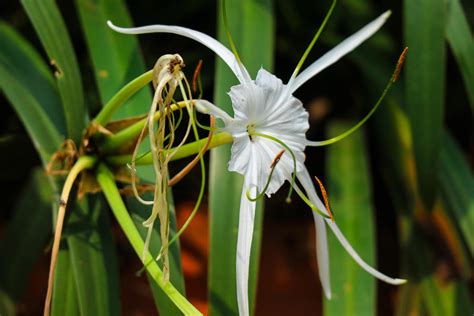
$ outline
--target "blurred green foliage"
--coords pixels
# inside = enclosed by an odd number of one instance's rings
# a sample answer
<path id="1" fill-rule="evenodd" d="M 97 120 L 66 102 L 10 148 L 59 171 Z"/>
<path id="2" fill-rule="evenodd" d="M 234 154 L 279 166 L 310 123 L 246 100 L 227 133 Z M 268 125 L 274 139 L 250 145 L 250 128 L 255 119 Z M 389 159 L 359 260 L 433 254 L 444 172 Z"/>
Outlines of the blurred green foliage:
<path id="1" fill-rule="evenodd" d="M 327 138 L 326 125 L 334 129 L 335 120 L 356 120 L 365 114 L 380 94 L 403 47 L 409 46 L 406 68 L 374 118 L 360 133 L 329 149 L 307 149 L 307 164 L 311 173 L 329 181 L 329 200 L 334 199 L 336 218 L 347 224 L 356 248 L 366 246 L 367 258 L 373 257 L 380 271 L 410 279 L 408 285 L 396 288 L 381 284 L 374 287 L 365 275 L 359 280 L 360 271 L 349 273 L 349 269 L 359 269 L 333 246 L 331 257 L 336 256 L 333 273 L 334 300 L 322 309 L 326 315 L 340 315 L 338 306 L 353 314 L 364 311 L 364 315 L 466 315 L 472 312 L 474 205 L 473 146 L 474 45 L 473 41 L 474 5 L 472 1 L 448 0 L 398 1 L 340 0 L 322 36 L 307 59 L 309 63 L 387 9 L 394 13 L 383 29 L 361 47 L 302 87 L 296 94 L 308 108 L 312 125 L 307 137 L 311 139 Z M 23 0 L 22 4 L 10 1 L 0 2 L 0 102 L 4 104 L 0 118 L 0 146 L 2 154 L 2 211 L 0 217 L 0 315 L 14 314 L 14 306 L 21 302 L 35 264 L 44 257 L 49 243 L 52 206 L 56 206 L 61 179 L 47 179 L 38 168 L 41 162 L 44 167 L 65 137 L 79 138 L 86 123 L 121 86 L 153 65 L 158 57 L 166 53 L 180 53 L 188 65 L 186 72 L 190 77 L 199 58 L 204 60 L 202 75 L 205 99 L 224 99 L 229 82 L 215 81 L 216 76 L 224 76 L 210 51 L 189 40 L 170 35 L 145 35 L 137 39 L 112 33 L 104 26 L 107 18 L 126 25 L 169 24 L 186 26 L 216 36 L 218 29 L 216 16 L 220 16 L 216 1 L 151 2 L 147 1 L 77 0 L 74 7 L 67 2 Z M 82 207 L 77 207 L 68 222 L 65 246 L 61 249 L 54 305 L 57 315 L 117 314 L 120 309 L 117 285 L 120 281 L 110 223 L 102 198 L 92 198 Z M 245 63 L 254 71 L 263 65 L 281 78 L 288 78 L 325 15 L 331 1 L 245 1 L 240 5 L 229 5 L 231 28 Z M 217 243 L 223 234 L 211 223 L 210 310 L 214 316 L 225 314 L 213 292 L 214 288 L 222 292 L 231 311 L 235 311 L 233 259 L 219 257 L 219 251 L 236 253 L 228 244 Z M 266 220 L 283 222 L 307 216 L 289 209 L 305 207 L 301 204 L 285 205 L 283 192 L 266 202 Z M 145 89 L 118 114 L 120 118 L 145 112 L 151 96 Z M 227 167 L 224 149 L 211 155 L 214 178 Z M 257 30 L 270 30 L 261 40 L 274 52 L 252 50 L 260 34 Z M 180 261 L 176 260 L 174 284 L 184 293 L 184 284 Z M 209 193 L 212 204 L 220 203 L 216 197 L 228 190 L 213 184 Z M 137 226 L 145 214 L 129 200 Z M 161 315 L 175 315 L 174 307 L 159 302 Z M 190 199 L 192 190 L 177 189 L 175 197 Z M 374 223 L 372 234 L 358 235 L 365 223 Z M 198 180 L 190 178 L 183 187 L 198 189 Z M 154 299 L 163 303 L 163 294 L 154 289 Z M 360 213 L 353 213 L 360 202 L 367 207 Z M 256 297 L 257 311 L 272 310 L 260 304 Z M 345 263 L 351 266 L 340 275 L 336 273 Z M 231 282 L 218 282 L 227 271 Z M 78 266 L 80 258 L 88 257 L 88 264 Z M 308 300 L 323 300 L 308 292 Z M 253 266 L 255 282 L 258 268 L 256 260 Z M 318 282 L 314 273 L 295 271 L 306 274 Z M 265 18 L 256 17 L 256 6 Z M 347 286 L 362 290 L 347 292 Z M 32 148 L 36 148 L 37 155 L 32 159 Z M 179 256 L 179 245 L 172 249 Z M 347 284 L 348 280 L 364 284 Z M 232 174 L 227 181 L 236 181 Z M 61 76 L 62 70 L 71 76 Z"/>

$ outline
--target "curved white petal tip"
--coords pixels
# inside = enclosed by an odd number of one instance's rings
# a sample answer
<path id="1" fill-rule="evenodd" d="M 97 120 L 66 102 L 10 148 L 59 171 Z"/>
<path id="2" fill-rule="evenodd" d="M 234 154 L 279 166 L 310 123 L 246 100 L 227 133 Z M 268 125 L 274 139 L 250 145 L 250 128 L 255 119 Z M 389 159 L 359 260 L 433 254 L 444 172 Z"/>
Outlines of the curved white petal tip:
<path id="1" fill-rule="evenodd" d="M 220 119 L 227 125 L 233 120 L 231 116 L 229 115 L 223 110 L 208 101 L 203 99 L 198 99 L 200 100 L 196 100 L 195 104 L 196 108 L 197 111 L 204 114 L 208 114 L 212 115 L 217 118 Z"/>
<path id="2" fill-rule="evenodd" d="M 397 285 L 401 285 L 407 283 L 407 280 L 405 279 L 394 279 L 392 283 L 390 284 Z"/>
<path id="3" fill-rule="evenodd" d="M 111 29 L 112 29 L 117 31 L 117 27 L 109 20 L 108 19 L 107 24 Z"/>
<path id="4" fill-rule="evenodd" d="M 388 10 L 382 14 L 382 17 L 386 19 L 387 19 L 391 16 L 392 12 L 391 10 Z"/>

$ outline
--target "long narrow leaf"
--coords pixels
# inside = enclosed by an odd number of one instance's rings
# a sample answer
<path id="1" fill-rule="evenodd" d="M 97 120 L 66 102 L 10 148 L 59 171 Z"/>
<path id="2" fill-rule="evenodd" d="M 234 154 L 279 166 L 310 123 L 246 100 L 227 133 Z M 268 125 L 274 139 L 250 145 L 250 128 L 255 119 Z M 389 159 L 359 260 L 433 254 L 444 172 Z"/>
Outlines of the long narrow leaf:
<path id="1" fill-rule="evenodd" d="M 46 164 L 51 156 L 61 144 L 65 125 L 61 113 L 59 98 L 50 75 L 45 65 L 41 61 L 39 56 L 27 42 L 11 28 L 4 24 L 0 24 L 0 39 L 2 46 L 0 53 L 0 87 L 3 91 L 26 128 L 44 164 Z"/>
<path id="2" fill-rule="evenodd" d="M 61 249 L 58 255 L 58 259 L 55 276 L 54 286 L 55 290 L 53 293 L 51 315 L 54 316 L 61 316 L 65 315 L 78 316 L 80 315 L 74 274 L 72 267 L 70 253 L 69 249 Z"/>
<path id="3" fill-rule="evenodd" d="M 56 85 L 52 73 L 34 47 L 29 43 L 11 27 L 4 23 L 0 22 L 0 40 L 2 44 L 2 48 L 0 51 L 0 63 L 18 82 L 24 89 L 28 90 L 33 97 L 43 108 L 46 114 L 57 128 L 61 135 L 65 135 L 66 133 L 63 111 Z"/>
<path id="4" fill-rule="evenodd" d="M 54 0 L 21 0 L 22 4 L 34 26 L 37 33 L 47 53 L 51 63 L 56 70 L 55 74 L 61 99 L 68 132 L 68 137 L 75 141 L 79 141 L 82 131 L 85 126 L 86 114 L 84 103 L 83 89 L 79 69 L 74 52 L 64 21 L 58 8 Z"/>
<path id="5" fill-rule="evenodd" d="M 120 0 L 102 0 L 93 2 L 86 0 L 75 0 L 76 4 L 89 51 L 94 67 L 94 73 L 102 103 L 103 105 L 124 85 L 139 75 L 144 72 L 144 62 L 139 50 L 137 38 L 112 31 L 106 24 L 107 20 L 112 20 L 115 24 L 123 26 L 132 26 L 132 22 L 124 1 Z M 151 102 L 151 97 L 149 91 L 143 90 L 133 97 L 128 103 L 123 106 L 115 113 L 114 118 L 123 118 L 141 114 L 146 112 Z"/>
<path id="6" fill-rule="evenodd" d="M 471 31 L 465 14 L 459 0 L 448 0 L 448 9 L 446 31 L 446 38 L 451 48 L 458 63 L 459 69 L 463 78 L 468 97 L 471 105 L 471 108 L 474 112 L 474 42 L 473 35 Z"/>
<path id="7" fill-rule="evenodd" d="M 120 314 L 118 271 L 115 247 L 111 233 L 111 226 L 103 207 L 103 203 L 96 197 L 83 198 L 70 215 L 67 225 L 66 233 L 71 232 L 67 239 L 71 260 L 71 267 L 73 272 L 79 308 L 81 315 L 116 315 Z"/>
<path id="8" fill-rule="evenodd" d="M 439 178 L 439 182 L 441 189 L 443 199 L 448 209 L 451 213 L 459 228 L 469 249 L 472 257 L 474 254 L 474 238 L 473 234 L 474 230 L 474 180 L 471 169 L 464 158 L 460 149 L 449 134 L 446 131 L 443 136 L 443 146 L 441 154 L 441 166 Z"/>
<path id="9" fill-rule="evenodd" d="M 0 287 L 15 301 L 20 300 L 23 295 L 30 276 L 30 272 L 38 259 L 42 255 L 49 240 L 51 221 L 51 204 L 50 200 L 53 193 L 51 184 L 41 169 L 35 169 L 32 173 L 29 181 L 19 196 L 18 202 L 14 209 L 13 217 L 10 221 L 0 244 L 0 253 L 7 254 L 0 258 Z"/>
<path id="10" fill-rule="evenodd" d="M 404 0 L 404 29 L 406 44 L 409 48 L 409 54 L 406 64 L 406 97 L 407 113 L 411 123 L 418 180 L 418 187 L 425 205 L 428 209 L 432 207 L 436 192 L 436 182 L 440 151 L 445 89 L 445 46 L 444 37 L 446 18 L 445 0 L 422 0 L 416 1 Z"/>
<path id="11" fill-rule="evenodd" d="M 332 146 L 328 150 L 327 160 L 329 197 L 332 209 L 336 215 L 335 219 L 338 225 L 343 231 L 352 245 L 369 264 L 373 265 L 375 260 L 374 223 L 373 205 L 371 199 L 371 185 L 366 146 L 363 138 L 363 134 L 359 132 L 354 134 L 350 139 Z M 375 283 L 374 278 L 358 267 L 333 235 L 329 235 L 329 239 L 331 270 L 331 282 L 333 298 L 324 302 L 324 315 L 375 315 L 376 300 Z M 341 122 L 333 122 L 329 127 L 329 137 L 338 135 L 354 125 Z"/>
<path id="12" fill-rule="evenodd" d="M 211 152 L 210 175 L 210 191 L 209 195 L 210 209 L 210 238 L 209 289 L 210 315 L 230 315 L 237 314 L 236 285 L 235 270 L 237 233 L 239 209 L 242 186 L 241 176 L 227 172 L 227 164 L 230 158 L 230 146 L 223 146 Z M 251 0 L 241 1 L 234 0 L 226 2 L 230 31 L 236 43 L 239 54 L 253 77 L 259 68 L 263 66 L 268 70 L 272 70 L 273 58 L 273 39 L 274 25 L 271 0 L 257 1 Z M 232 73 L 222 61 L 217 60 L 214 101 L 229 113 L 232 113 L 231 103 L 227 93 L 232 85 L 236 84 L 237 80 Z M 256 289 L 261 233 L 263 217 L 263 207 L 257 207 L 252 247 L 251 264 L 249 276 L 249 295 L 251 310 L 253 310 Z M 226 44 L 227 39 L 220 7 L 218 11 L 218 39 Z"/>

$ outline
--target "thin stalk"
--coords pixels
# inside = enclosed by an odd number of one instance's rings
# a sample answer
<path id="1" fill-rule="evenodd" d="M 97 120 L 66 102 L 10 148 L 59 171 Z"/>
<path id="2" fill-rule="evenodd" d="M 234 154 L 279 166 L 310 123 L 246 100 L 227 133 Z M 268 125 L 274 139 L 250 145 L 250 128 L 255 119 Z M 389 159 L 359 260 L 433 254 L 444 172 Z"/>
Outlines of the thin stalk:
<path id="1" fill-rule="evenodd" d="M 393 73 L 390 79 L 378 100 L 369 113 L 360 121 L 354 126 L 348 130 L 339 135 L 327 140 L 321 141 L 307 141 L 306 144 L 308 146 L 316 146 L 314 147 L 322 146 L 326 146 L 337 142 L 349 136 L 354 132 L 358 130 L 375 112 L 381 104 L 387 94 L 394 83 L 397 81 L 407 54 L 409 49 L 406 47 L 401 54 L 398 61 Z"/>
<path id="2" fill-rule="evenodd" d="M 126 236 L 140 259 L 144 248 L 144 243 L 138 231 L 133 222 L 117 188 L 112 172 L 104 164 L 100 164 L 97 170 L 97 180 L 113 213 Z M 185 315 L 203 315 L 169 282 L 163 282 L 163 274 L 157 263 L 149 252 L 147 252 L 143 262 L 147 262 L 146 269 L 156 283 L 170 299 L 180 310 Z"/>
<path id="3" fill-rule="evenodd" d="M 184 168 L 171 179 L 168 184 L 171 188 L 173 186 L 177 183 L 187 174 L 188 174 L 191 169 L 199 162 L 206 151 L 207 151 L 212 140 L 213 133 L 211 130 L 208 137 L 206 142 L 194 159 Z M 214 128 L 215 124 L 215 118 L 211 116 L 211 128 Z"/>
<path id="4" fill-rule="evenodd" d="M 147 122 L 148 118 L 143 118 L 143 119 L 135 123 L 113 135 L 105 139 L 101 147 L 101 151 L 104 153 L 109 153 L 118 148 L 129 141 L 137 137 L 143 129 Z M 170 105 L 171 111 L 175 111 L 180 109 L 186 107 L 186 102 L 183 101 Z M 155 112 L 153 119 L 155 121 L 160 118 L 160 112 Z M 165 114 L 167 113 L 168 109 L 166 109 Z"/>
<path id="5" fill-rule="evenodd" d="M 49 316 L 50 314 L 51 302 L 54 280 L 55 269 L 57 262 L 61 237 L 64 221 L 68 199 L 74 183 L 79 174 L 84 170 L 93 167 L 96 162 L 96 158 L 88 156 L 81 156 L 71 169 L 66 179 L 62 189 L 55 229 L 51 258 L 48 281 L 48 285 L 44 309 L 44 316 Z"/>
<path id="6" fill-rule="evenodd" d="M 180 159 L 197 154 L 200 150 L 206 143 L 208 140 L 208 138 L 204 138 L 204 139 L 183 145 L 177 150 L 173 156 L 170 161 L 172 161 Z M 209 144 L 208 149 L 214 148 L 222 145 L 232 143 L 233 139 L 232 135 L 226 132 L 222 132 L 218 134 L 215 134 Z M 106 157 L 107 163 L 113 166 L 122 166 L 127 164 L 131 162 L 132 156 L 130 155 L 117 155 L 113 156 Z M 136 165 L 149 165 L 153 163 L 151 153 L 148 153 L 140 157 L 140 159 L 136 161 Z M 172 148 L 168 151 L 172 152 L 176 149 Z M 168 153 L 164 150 L 164 154 Z"/>
<path id="7" fill-rule="evenodd" d="M 295 78 L 299 72 L 306 59 L 313 47 L 319 37 L 324 29 L 336 5 L 337 1 L 333 0 L 332 4 L 322 23 L 319 28 L 317 32 L 313 38 L 311 42 L 305 51 L 302 57 L 296 67 L 293 73 L 291 78 Z"/>
<path id="8" fill-rule="evenodd" d="M 113 113 L 122 105 L 132 96 L 150 82 L 152 81 L 153 71 L 152 69 L 136 78 L 130 82 L 125 86 L 106 103 L 102 109 L 94 119 L 93 122 L 94 123 L 104 126 L 110 119 Z"/>

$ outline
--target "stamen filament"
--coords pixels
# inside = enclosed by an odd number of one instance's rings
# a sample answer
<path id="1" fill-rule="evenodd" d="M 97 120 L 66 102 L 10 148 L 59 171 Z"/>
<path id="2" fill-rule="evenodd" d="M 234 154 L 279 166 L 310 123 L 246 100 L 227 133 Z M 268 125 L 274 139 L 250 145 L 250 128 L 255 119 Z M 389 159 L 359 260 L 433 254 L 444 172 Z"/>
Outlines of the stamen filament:
<path id="1" fill-rule="evenodd" d="M 348 130 L 337 136 L 327 140 L 321 141 L 307 141 L 306 144 L 308 146 L 316 146 L 314 147 L 330 145 L 337 142 L 347 137 L 357 130 L 373 115 L 380 105 L 384 99 L 391 87 L 398 77 L 402 65 L 404 60 L 407 53 L 407 48 L 405 48 L 400 56 L 399 61 L 398 59 L 397 65 L 389 81 L 386 86 L 381 95 L 374 106 L 368 114 L 360 121 L 354 126 Z"/>
<path id="2" fill-rule="evenodd" d="M 300 60 L 295 69 L 293 73 L 291 78 L 295 78 L 299 72 L 306 59 L 313 47 L 326 25 L 336 5 L 337 1 L 338 0 L 333 0 L 332 4 L 322 23 L 319 28 Z"/>
<path id="3" fill-rule="evenodd" d="M 282 146 L 287 150 L 289 151 L 292 157 L 293 161 L 293 168 L 292 179 L 290 184 L 290 188 L 289 192 L 287 196 L 287 201 L 291 201 L 291 197 L 293 189 L 293 187 L 295 183 L 296 174 L 297 170 L 296 163 L 296 157 L 290 147 L 280 140 L 272 136 L 260 133 L 257 133 L 253 132 L 251 136 L 258 136 L 272 140 L 276 142 Z"/>
<path id="4" fill-rule="evenodd" d="M 184 168 L 169 181 L 168 185 L 171 187 L 175 185 L 177 183 L 196 165 L 198 161 L 200 161 L 202 157 L 207 150 L 211 141 L 212 141 L 213 132 L 211 131 L 204 146 L 202 148 L 196 157 Z M 211 116 L 211 127 L 214 127 L 215 123 L 215 118 Z"/>
<path id="5" fill-rule="evenodd" d="M 198 92 L 197 91 L 197 81 L 199 77 L 200 79 L 200 73 L 202 66 L 203 61 L 201 58 L 198 63 L 194 72 L 192 84 L 192 88 L 194 93 Z M 202 97 L 198 97 L 199 100 Z M 201 90 L 200 93 L 202 92 Z"/>
<path id="6" fill-rule="evenodd" d="M 304 195 L 301 190 L 296 187 L 295 190 L 301 199 L 314 211 L 321 216 L 327 219 L 331 219 L 331 217 L 323 212 L 312 203 L 309 199 L 309 198 Z"/>
<path id="7" fill-rule="evenodd" d="M 242 64 L 241 60 L 238 53 L 232 37 L 231 35 L 227 17 L 226 10 L 226 1 L 224 0 L 222 0 L 222 10 L 224 26 L 226 31 L 227 38 L 228 38 L 231 49 L 235 56 L 239 64 Z"/>
<path id="8" fill-rule="evenodd" d="M 254 202 L 263 197 L 268 188 L 269 185 L 274 171 L 276 166 L 280 160 L 282 156 L 286 149 L 282 149 L 277 155 L 274 159 L 271 165 L 271 170 L 269 176 L 265 185 L 261 193 L 257 192 L 256 198 L 252 198 L 250 195 L 250 191 L 248 190 L 246 191 L 246 195 L 249 200 L 253 202 Z"/>
<path id="9" fill-rule="evenodd" d="M 195 106 L 193 109 L 194 118 L 199 128 L 209 131 L 211 131 L 211 127 L 201 124 L 197 118 L 197 110 Z M 214 130 L 215 132 L 215 129 Z"/>
<path id="10" fill-rule="evenodd" d="M 183 226 L 182 226 L 178 232 L 168 243 L 163 245 L 157 258 L 158 261 L 161 258 L 162 254 L 166 252 L 170 245 L 176 241 L 179 237 L 186 229 L 189 225 L 199 209 L 202 199 L 204 195 L 206 178 L 205 165 L 202 156 L 205 151 L 201 148 L 198 156 L 200 161 L 201 171 L 201 186 L 197 201 L 193 210 Z M 179 86 L 184 99 L 187 100 L 186 94 L 183 86 L 180 80 Z M 196 126 L 196 125 L 192 123 L 195 136 L 198 143 L 199 143 L 199 137 Z M 187 85 L 190 96 L 191 95 L 190 88 L 188 83 L 186 79 L 184 79 Z M 212 126 L 215 123 L 215 119 L 211 121 Z M 211 140 L 206 141 L 207 147 Z M 192 113 L 191 109 L 188 107 L 188 111 Z M 191 121 L 194 122 L 194 120 Z"/>

